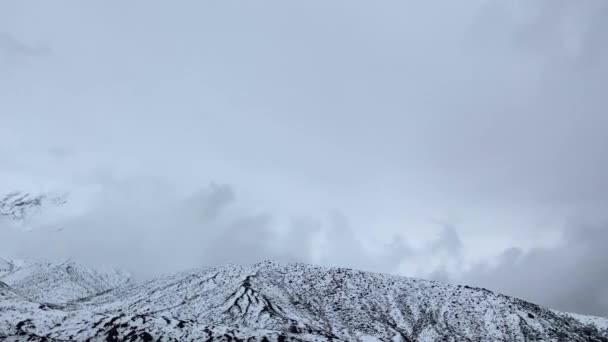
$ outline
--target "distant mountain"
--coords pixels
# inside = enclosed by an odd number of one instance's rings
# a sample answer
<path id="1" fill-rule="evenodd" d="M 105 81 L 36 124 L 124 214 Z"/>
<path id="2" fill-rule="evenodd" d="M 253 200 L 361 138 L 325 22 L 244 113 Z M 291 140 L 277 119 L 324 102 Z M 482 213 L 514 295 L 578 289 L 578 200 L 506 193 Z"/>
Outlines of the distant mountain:
<path id="1" fill-rule="evenodd" d="M 182 273 L 144 282 L 134 282 L 123 273 L 94 271 L 71 262 L 46 263 L 4 261 L 0 265 L 0 340 L 13 341 L 319 341 L 608 341 L 608 319 L 566 314 L 550 310 L 534 304 L 483 289 L 443 284 L 437 282 L 336 268 L 326 268 L 300 264 L 261 263 L 246 267 L 231 265 Z"/>
<path id="2" fill-rule="evenodd" d="M 29 217 L 38 213 L 46 206 L 55 207 L 66 203 L 68 197 L 64 194 L 53 194 L 49 193 L 41 194 L 33 194 L 25 192 L 13 192 L 0 196 L 0 217 L 14 221 L 22 221 Z"/>

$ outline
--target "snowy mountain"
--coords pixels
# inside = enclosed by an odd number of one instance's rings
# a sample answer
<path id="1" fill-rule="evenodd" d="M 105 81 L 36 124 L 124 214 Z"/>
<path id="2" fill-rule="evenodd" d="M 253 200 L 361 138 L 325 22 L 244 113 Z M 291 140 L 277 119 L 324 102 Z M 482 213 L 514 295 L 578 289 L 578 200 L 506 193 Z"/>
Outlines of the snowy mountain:
<path id="1" fill-rule="evenodd" d="M 48 207 L 55 207 L 66 203 L 66 195 L 52 194 L 33 194 L 25 192 L 12 192 L 0 197 L 0 217 L 14 221 L 22 221 L 31 216 L 42 211 L 43 208 Z"/>
<path id="2" fill-rule="evenodd" d="M 25 260 L 6 260 L 0 259 L 0 281 L 8 284 L 19 293 L 30 300 L 43 303 L 63 303 L 98 294 L 132 282 L 131 277 L 125 272 L 118 270 L 100 270 L 87 268 L 70 261 L 58 263 L 44 262 L 37 262 Z"/>
<path id="3" fill-rule="evenodd" d="M 54 264 L 5 262 L 4 270 L 0 275 L 0 340 L 13 341 L 242 341 L 608 341 L 607 319 L 578 316 L 557 312 L 517 299 L 483 289 L 339 268 L 326 268 L 300 264 L 283 264 L 268 262 L 247 266 L 232 265 L 191 271 L 143 282 L 133 282 L 121 274 L 93 271 L 73 263 Z"/>

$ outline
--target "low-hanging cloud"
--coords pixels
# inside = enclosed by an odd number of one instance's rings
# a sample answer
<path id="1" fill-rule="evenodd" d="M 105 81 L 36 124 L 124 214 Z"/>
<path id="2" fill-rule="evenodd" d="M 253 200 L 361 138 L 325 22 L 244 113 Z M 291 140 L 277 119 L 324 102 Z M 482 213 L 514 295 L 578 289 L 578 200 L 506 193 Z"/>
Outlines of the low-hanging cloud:
<path id="1" fill-rule="evenodd" d="M 180 196 L 168 185 L 159 180 L 143 178 L 109 182 L 95 190 L 88 207 L 76 214 L 64 216 L 49 222 L 41 211 L 36 220 L 26 221 L 28 231 L 7 225 L 0 225 L 0 247 L 9 255 L 30 258 L 62 259 L 70 258 L 94 265 L 111 265 L 129 270 L 140 278 L 197 267 L 229 263 L 246 264 L 268 259 L 290 262 L 305 262 L 397 273 L 400 264 L 411 251 L 400 241 L 379 245 L 381 252 L 375 252 L 365 246 L 342 214 L 333 213 L 324 218 L 295 217 L 287 222 L 277 222 L 272 214 L 238 208 L 236 194 L 231 186 L 213 183 L 187 196 Z M 69 196 L 66 209 L 71 205 Z"/>
<path id="2" fill-rule="evenodd" d="M 605 245 L 608 241 L 608 224 L 572 224 L 564 233 L 558 245 L 553 247 L 535 248 L 529 251 L 523 251 L 515 247 L 503 252 L 494 265 L 486 263 L 478 264 L 451 280 L 460 283 L 467 283 L 492 289 L 499 292 L 529 300 L 560 310 L 608 317 L 608 249 Z"/>
<path id="3" fill-rule="evenodd" d="M 526 206 L 525 201 L 537 202 L 536 208 L 550 208 L 564 216 L 552 221 L 552 232 L 562 232 L 559 242 L 554 246 L 537 247 L 527 250 L 517 247 L 505 250 L 496 260 L 479 263 L 457 274 L 450 274 L 443 265 L 432 271 L 429 276 L 436 279 L 478 285 L 540 303 L 556 309 L 608 316 L 608 256 L 605 245 L 608 240 L 607 212 L 608 206 L 608 161 L 607 156 L 608 98 L 604 94 L 608 84 L 608 4 L 604 1 L 537 1 L 508 3 L 490 2 L 479 14 L 474 36 L 476 49 L 493 62 L 504 61 L 504 55 L 511 62 L 506 64 L 480 63 L 481 72 L 495 73 L 506 80 L 510 78 L 501 67 L 514 67 L 518 79 L 527 79 L 527 83 L 518 82 L 521 88 L 502 92 L 500 100 L 490 103 L 486 111 L 501 113 L 499 125 L 505 125 L 495 133 L 513 133 L 503 146 L 498 140 L 491 145 L 498 160 L 510 161 L 499 171 L 493 171 L 493 177 L 501 173 L 505 185 L 514 189 L 522 186 L 518 205 Z M 517 57 L 526 63 L 514 64 Z"/>

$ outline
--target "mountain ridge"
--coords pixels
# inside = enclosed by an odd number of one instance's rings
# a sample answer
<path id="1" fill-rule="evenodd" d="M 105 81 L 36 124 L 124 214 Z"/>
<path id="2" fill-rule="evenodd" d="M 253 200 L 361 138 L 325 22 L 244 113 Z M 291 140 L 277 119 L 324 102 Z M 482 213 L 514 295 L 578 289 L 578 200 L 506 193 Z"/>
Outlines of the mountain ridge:
<path id="1" fill-rule="evenodd" d="M 534 304 L 483 289 L 349 269 L 323 267 L 304 264 L 281 264 L 271 260 L 247 266 L 231 265 L 193 270 L 140 282 L 126 281 L 94 294 L 77 293 L 70 297 L 54 295 L 51 290 L 44 300 L 55 299 L 51 302 L 28 297 L 28 289 L 36 286 L 30 282 L 0 275 L 0 340 L 99 341 L 400 341 L 608 341 L 608 330 L 599 323 L 584 322 L 582 318 L 544 308 Z M 85 268 L 75 263 L 49 265 L 36 273 L 73 267 L 73 272 L 88 274 Z M 58 275 L 52 282 L 60 289 L 69 279 Z"/>

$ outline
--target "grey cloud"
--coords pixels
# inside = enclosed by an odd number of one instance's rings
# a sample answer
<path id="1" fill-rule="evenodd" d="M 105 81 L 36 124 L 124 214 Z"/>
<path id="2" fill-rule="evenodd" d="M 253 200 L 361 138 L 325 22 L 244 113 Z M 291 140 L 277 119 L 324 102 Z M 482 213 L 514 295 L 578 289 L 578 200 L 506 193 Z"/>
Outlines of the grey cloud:
<path id="1" fill-rule="evenodd" d="M 204 219 L 212 219 L 216 218 L 220 215 L 222 210 L 232 203 L 235 199 L 235 195 L 233 189 L 227 185 L 220 185 L 212 183 L 209 187 L 194 194 L 187 199 L 185 205 L 190 206 L 192 210 L 200 213 Z"/>
<path id="2" fill-rule="evenodd" d="M 505 251 L 499 259 L 497 265 L 479 264 L 456 279 L 458 281 L 485 287 L 507 294 L 534 301 L 555 309 L 604 316 L 608 316 L 608 251 L 606 244 L 608 240 L 608 225 L 576 225 L 572 224 L 564 233 L 558 246 L 547 248 L 535 248 L 527 252 L 515 248 Z"/>
<path id="3" fill-rule="evenodd" d="M 431 253 L 435 254 L 445 252 L 446 256 L 452 258 L 457 258 L 462 254 L 463 245 L 461 240 L 454 226 L 447 224 L 442 224 L 442 230 L 437 240 L 432 243 L 429 247 Z"/>
<path id="4" fill-rule="evenodd" d="M 402 244 L 393 244 L 390 253 L 375 253 L 363 246 L 344 216 L 332 213 L 329 220 L 298 218 L 284 224 L 276 221 L 271 214 L 250 212 L 238 208 L 232 186 L 212 184 L 187 197 L 179 196 L 166 184 L 155 179 L 138 178 L 132 180 L 106 181 L 89 207 L 82 213 L 49 223 L 43 220 L 29 231 L 20 232 L 14 227 L 0 226 L 0 247 L 20 257 L 57 258 L 71 258 L 93 264 L 113 265 L 125 268 L 139 276 L 145 277 L 160 273 L 202 266 L 229 263 L 247 264 L 265 259 L 274 259 L 291 262 L 315 262 L 320 257 L 325 264 L 374 270 L 394 271 L 403 258 L 397 251 L 404 248 Z"/>
<path id="5" fill-rule="evenodd" d="M 8 33 L 4 33 L 0 32 L 0 53 L 4 54 L 7 57 L 40 56 L 48 54 L 50 51 L 47 47 L 34 47 L 24 43 Z"/>
<path id="6" fill-rule="evenodd" d="M 608 50 L 604 40 L 608 32 L 608 3 L 601 1 L 574 2 L 562 1 L 540 1 L 533 6 L 537 6 L 535 18 L 519 30 L 519 40 L 524 41 L 523 52 L 532 54 L 543 62 L 541 87 L 525 113 L 547 113 L 543 117 L 535 114 L 527 118 L 538 124 L 530 150 L 537 152 L 537 157 L 529 166 L 546 165 L 546 172 L 539 174 L 537 186 L 544 188 L 543 202 L 570 209 L 572 220 L 592 224 L 569 224 L 558 247 L 550 248 L 536 248 L 526 253 L 513 249 L 505 252 L 497 268 L 479 266 L 462 277 L 497 290 L 539 302 L 557 309 L 607 316 L 608 312 L 608 273 L 605 243 L 608 239 L 608 226 L 599 222 L 605 222 L 608 205 L 608 179 L 604 176 L 608 171 L 608 159 L 604 151 L 608 145 L 608 137 L 605 133 L 608 126 L 608 98 L 602 94 L 608 85 Z"/>
<path id="7" fill-rule="evenodd" d="M 284 245 L 290 247 L 286 250 L 280 251 L 279 259 L 288 262 L 303 262 L 316 260 L 315 249 L 317 249 L 317 254 L 323 251 L 318 251 L 318 243 L 324 228 L 323 224 L 321 220 L 308 217 L 298 217 L 291 220 L 288 230 L 280 233 Z"/>
<path id="8" fill-rule="evenodd" d="M 252 211 L 239 205 L 234 189 L 231 185 L 213 183 L 187 196 L 175 192 L 168 183 L 153 178 L 138 177 L 134 179 L 118 180 L 107 178 L 99 184 L 87 208 L 79 212 L 51 221 L 44 218 L 30 222 L 31 232 L 0 224 L 0 248 L 20 257 L 29 258 L 33 257 L 55 259 L 70 258 L 95 265 L 112 265 L 124 268 L 141 277 L 196 267 L 229 263 L 246 264 L 268 259 L 290 262 L 304 262 L 392 273 L 398 272 L 402 263 L 436 257 L 441 262 L 459 257 L 461 244 L 453 228 L 446 225 L 437 237 L 422 248 L 412 248 L 405 239 L 397 236 L 385 241 L 381 239 L 374 245 L 367 244 L 345 215 L 337 211 L 320 218 L 302 216 L 280 221 L 270 213 Z M 78 198 L 69 198 L 64 205 L 69 213 L 72 202 Z"/>

